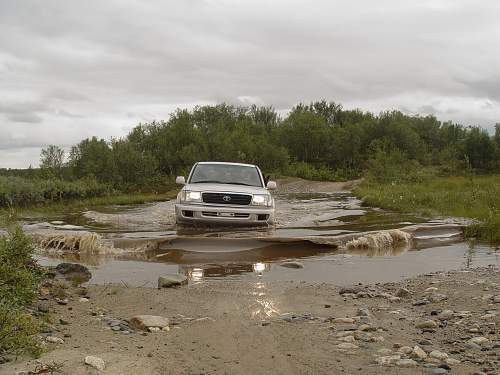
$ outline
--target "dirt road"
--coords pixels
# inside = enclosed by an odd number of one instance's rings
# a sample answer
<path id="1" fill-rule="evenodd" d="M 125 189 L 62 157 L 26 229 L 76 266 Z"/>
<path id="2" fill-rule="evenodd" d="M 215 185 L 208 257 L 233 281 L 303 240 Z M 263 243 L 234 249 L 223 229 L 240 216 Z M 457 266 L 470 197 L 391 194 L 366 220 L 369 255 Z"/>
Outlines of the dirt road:
<path id="1" fill-rule="evenodd" d="M 45 341 L 57 341 L 61 343 L 46 343 L 47 353 L 42 356 L 38 364 L 60 364 L 60 374 L 339 374 L 497 374 L 500 361 L 500 344 L 498 335 L 500 292 L 500 270 L 496 268 L 482 268 L 473 271 L 429 274 L 398 283 L 374 285 L 357 285 L 350 288 L 341 288 L 326 284 L 309 284 L 293 282 L 262 283 L 258 282 L 206 282 L 168 289 L 128 288 L 121 286 L 94 286 L 86 288 L 62 287 L 60 282 L 52 282 L 38 304 L 38 310 L 50 312 L 51 321 L 44 333 Z M 169 329 L 156 332 L 132 331 L 127 322 L 132 316 L 140 314 L 159 315 L 170 319 Z M 36 360 L 19 361 L 2 365 L 0 374 L 10 374 L 35 369 Z M 106 364 L 103 372 L 83 363 L 87 355 L 99 356 Z"/>

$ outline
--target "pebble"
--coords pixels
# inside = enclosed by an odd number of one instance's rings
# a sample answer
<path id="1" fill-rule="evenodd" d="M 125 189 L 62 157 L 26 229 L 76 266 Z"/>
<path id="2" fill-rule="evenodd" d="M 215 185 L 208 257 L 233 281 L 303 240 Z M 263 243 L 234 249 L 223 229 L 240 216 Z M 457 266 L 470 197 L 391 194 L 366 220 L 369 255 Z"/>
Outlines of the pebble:
<path id="1" fill-rule="evenodd" d="M 337 345 L 337 348 L 340 349 L 345 350 L 356 349 L 360 348 L 356 345 L 351 343 L 345 342 Z"/>
<path id="2" fill-rule="evenodd" d="M 352 324 L 356 321 L 352 318 L 336 318 L 332 320 L 332 323 L 339 323 L 348 324 Z"/>
<path id="3" fill-rule="evenodd" d="M 422 321 L 415 324 L 415 327 L 421 329 L 428 329 L 437 328 L 438 326 L 436 322 L 432 320 L 425 320 L 427 321 Z"/>
<path id="4" fill-rule="evenodd" d="M 448 296 L 444 294 L 434 293 L 435 294 L 431 294 L 428 298 L 431 302 L 435 302 L 434 303 L 443 301 L 448 299 Z"/>
<path id="5" fill-rule="evenodd" d="M 417 362 L 411 359 L 401 359 L 396 362 L 396 366 L 404 368 L 412 368 L 417 366 Z"/>
<path id="6" fill-rule="evenodd" d="M 452 358 L 447 358 L 446 361 L 447 364 L 451 366 L 460 364 L 461 362 L 462 361 Z"/>
<path id="7" fill-rule="evenodd" d="M 427 373 L 429 375 L 443 375 L 448 374 L 448 371 L 446 369 L 440 368 L 431 368 L 433 369 L 429 369 Z"/>
<path id="8" fill-rule="evenodd" d="M 52 336 L 47 336 L 45 339 L 46 342 L 58 344 L 63 344 L 64 342 L 64 340 L 58 337 Z"/>
<path id="9" fill-rule="evenodd" d="M 432 358 L 437 359 L 443 361 L 447 359 L 448 358 L 448 354 L 435 350 L 434 350 L 429 353 L 429 357 Z"/>
<path id="10" fill-rule="evenodd" d="M 451 310 L 445 310 L 438 314 L 437 318 L 442 321 L 445 321 L 453 318 L 454 316 L 454 312 Z"/>
<path id="11" fill-rule="evenodd" d="M 413 349 L 412 348 L 407 346 L 402 346 L 404 347 L 399 348 L 398 351 L 404 354 L 408 354 L 412 353 Z"/>
<path id="12" fill-rule="evenodd" d="M 388 356 L 392 354 L 392 350 L 391 350 L 387 348 L 382 348 L 377 351 L 380 355 L 384 356 Z"/>
<path id="13" fill-rule="evenodd" d="M 395 295 L 398 297 L 407 297 L 411 295 L 411 293 L 408 289 L 404 288 L 400 288 L 396 291 Z"/>
<path id="14" fill-rule="evenodd" d="M 427 299 L 421 299 L 423 300 L 419 300 L 413 303 L 413 306 L 421 306 L 429 304 L 431 302 Z"/>
<path id="15" fill-rule="evenodd" d="M 365 308 L 361 307 L 363 308 L 358 308 L 357 312 L 356 313 L 357 316 L 362 316 L 366 317 L 370 316 L 370 313 L 368 308 Z"/>
<path id="16" fill-rule="evenodd" d="M 150 328 L 163 328 L 169 325 L 169 319 L 161 316 L 147 315 L 138 315 L 131 318 L 129 324 L 132 328 L 140 330 L 147 330 Z"/>
<path id="17" fill-rule="evenodd" d="M 98 370 L 103 371 L 105 368 L 105 364 L 104 360 L 98 357 L 94 356 L 86 356 L 85 359 L 84 363 Z"/>
<path id="18" fill-rule="evenodd" d="M 486 337 L 478 336 L 480 337 L 475 337 L 470 339 L 468 342 L 468 343 L 475 344 L 481 346 L 482 346 L 486 344 L 490 342 L 489 341 Z"/>
<path id="19" fill-rule="evenodd" d="M 427 358 L 427 353 L 418 346 L 417 345 L 413 347 L 412 355 L 416 358 L 423 359 Z"/>
<path id="20" fill-rule="evenodd" d="M 89 301 L 89 299 L 85 297 L 81 297 L 79 300 L 80 303 L 84 303 Z"/>
<path id="21" fill-rule="evenodd" d="M 375 361 L 378 364 L 382 366 L 389 366 L 396 363 L 400 360 L 401 360 L 401 356 L 399 355 L 392 355 L 388 356 L 384 356 L 376 358 Z"/>

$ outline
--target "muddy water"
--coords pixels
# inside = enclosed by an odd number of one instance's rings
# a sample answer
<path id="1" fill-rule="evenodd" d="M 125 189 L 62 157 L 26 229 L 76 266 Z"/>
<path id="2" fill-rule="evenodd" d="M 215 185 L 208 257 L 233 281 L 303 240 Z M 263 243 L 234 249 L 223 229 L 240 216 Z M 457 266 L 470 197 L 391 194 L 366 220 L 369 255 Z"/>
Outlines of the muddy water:
<path id="1" fill-rule="evenodd" d="M 394 281 L 421 273 L 494 264 L 500 265 L 500 252 L 483 244 L 470 245 L 462 239 L 460 220 L 429 220 L 411 215 L 402 215 L 378 209 L 362 207 L 360 202 L 348 192 L 307 193 L 283 192 L 276 195 L 277 223 L 275 227 L 255 229 L 243 228 L 209 229 L 175 228 L 172 201 L 126 207 L 112 207 L 75 213 L 61 217 L 54 217 L 49 220 L 27 219 L 24 229 L 36 236 L 58 236 L 56 241 L 48 242 L 38 258 L 42 264 L 56 264 L 63 260 L 83 263 L 89 266 L 93 274 L 92 283 L 118 283 L 134 286 L 155 286 L 158 276 L 167 273 L 181 273 L 187 275 L 192 283 L 210 280 L 293 280 L 342 284 L 365 282 Z M 391 241 L 400 228 L 412 238 L 408 241 Z M 282 266 L 283 261 L 299 261 L 304 268 L 293 269 Z M 86 235 L 93 248 L 85 248 L 82 243 L 73 240 Z M 59 251 L 53 251 L 50 247 L 59 247 Z"/>

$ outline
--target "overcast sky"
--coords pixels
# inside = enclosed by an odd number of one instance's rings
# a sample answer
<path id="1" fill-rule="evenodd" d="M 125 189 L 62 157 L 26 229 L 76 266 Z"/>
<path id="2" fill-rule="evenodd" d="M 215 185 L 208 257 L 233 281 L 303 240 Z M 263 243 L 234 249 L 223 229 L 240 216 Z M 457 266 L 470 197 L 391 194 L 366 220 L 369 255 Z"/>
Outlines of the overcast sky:
<path id="1" fill-rule="evenodd" d="M 298 102 L 324 98 L 342 103 L 345 108 L 359 108 L 374 111 L 397 109 L 410 113 L 434 114 L 441 120 L 451 120 L 467 125 L 480 125 L 491 130 L 500 117 L 500 0 L 367 0 L 363 1 L 219 0 L 136 1 L 0 0 L 0 167 L 25 167 L 38 164 L 40 148 L 51 143 L 67 147 L 93 134 L 105 138 L 124 135 L 139 122 L 166 119 L 175 108 L 222 102 L 271 105 L 283 112 Z"/>

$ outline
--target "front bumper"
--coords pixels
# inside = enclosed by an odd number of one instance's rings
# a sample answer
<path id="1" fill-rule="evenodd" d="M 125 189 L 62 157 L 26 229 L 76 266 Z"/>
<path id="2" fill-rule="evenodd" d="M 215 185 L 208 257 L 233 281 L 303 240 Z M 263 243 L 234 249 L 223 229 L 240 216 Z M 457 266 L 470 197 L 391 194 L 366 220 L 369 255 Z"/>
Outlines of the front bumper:
<path id="1" fill-rule="evenodd" d="M 273 224 L 275 211 L 274 207 L 266 207 L 244 206 L 239 207 L 231 206 L 208 205 L 198 204 L 185 204 L 177 203 L 175 206 L 176 221 L 180 224 L 196 223 L 218 225 L 216 224 L 229 225 L 264 225 Z"/>

